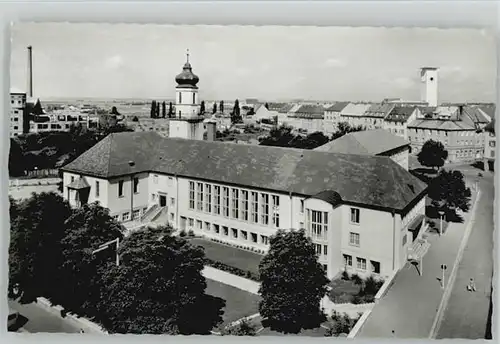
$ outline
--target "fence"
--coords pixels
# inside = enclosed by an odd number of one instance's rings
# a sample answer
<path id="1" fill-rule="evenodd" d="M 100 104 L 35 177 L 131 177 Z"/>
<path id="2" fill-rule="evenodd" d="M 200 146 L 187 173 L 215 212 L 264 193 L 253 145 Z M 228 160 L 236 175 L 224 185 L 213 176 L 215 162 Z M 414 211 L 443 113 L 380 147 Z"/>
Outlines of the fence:
<path id="1" fill-rule="evenodd" d="M 38 170 L 26 171 L 26 175 L 21 178 L 43 178 L 58 177 L 59 175 L 59 170 L 57 169 L 40 169 L 42 170 Z"/>

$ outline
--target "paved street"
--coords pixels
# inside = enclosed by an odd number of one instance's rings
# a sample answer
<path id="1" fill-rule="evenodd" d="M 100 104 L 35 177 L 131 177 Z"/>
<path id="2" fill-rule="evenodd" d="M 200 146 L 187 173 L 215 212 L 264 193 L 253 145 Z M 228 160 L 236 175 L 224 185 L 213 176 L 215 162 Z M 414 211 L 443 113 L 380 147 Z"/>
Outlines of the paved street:
<path id="1" fill-rule="evenodd" d="M 436 338 L 454 338 L 481 339 L 485 338 L 486 329 L 490 304 L 491 288 L 493 269 L 493 234 L 494 230 L 493 215 L 494 189 L 493 176 L 492 172 L 485 172 L 480 184 L 482 195 L 478 205 L 478 209 L 471 235 L 458 271 L 455 283 L 438 333 Z M 470 293 L 465 290 L 470 278 L 474 278 L 476 282 L 477 293 Z"/>
<path id="2" fill-rule="evenodd" d="M 399 272 L 395 278 L 394 284 L 376 306 L 356 337 L 382 337 L 389 338 L 393 336 L 400 338 L 427 338 L 432 327 L 443 293 L 440 283 L 440 279 L 442 275 L 441 264 L 445 264 L 449 267 L 445 272 L 445 282 L 448 281 L 466 225 L 451 222 L 445 235 L 441 238 L 436 234 L 430 234 L 429 239 L 431 247 L 423 259 L 423 273 L 420 277 L 414 266 L 409 264 Z M 467 223 L 470 213 L 465 216 L 465 223 Z"/>
<path id="3" fill-rule="evenodd" d="M 27 322 L 22 326 L 25 331 L 32 333 L 44 332 L 51 333 L 78 333 L 83 328 L 86 333 L 96 333 L 94 330 L 86 327 L 69 318 L 62 318 L 57 310 L 45 306 L 38 303 L 34 303 L 22 305 L 15 301 L 9 300 L 8 303 L 11 308 L 19 312 L 21 316 L 27 319 Z"/>

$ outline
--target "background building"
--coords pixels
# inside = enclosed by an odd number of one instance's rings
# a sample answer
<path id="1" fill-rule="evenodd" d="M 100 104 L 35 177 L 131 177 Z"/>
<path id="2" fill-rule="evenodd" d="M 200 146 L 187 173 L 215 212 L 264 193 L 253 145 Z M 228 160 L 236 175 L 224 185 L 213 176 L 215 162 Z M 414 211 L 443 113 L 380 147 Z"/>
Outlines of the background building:
<path id="1" fill-rule="evenodd" d="M 12 89 L 10 91 L 10 137 L 14 137 L 24 133 L 28 132 L 29 129 L 28 124 L 26 104 L 26 93 L 20 90 Z"/>
<path id="2" fill-rule="evenodd" d="M 314 149 L 318 151 L 335 153 L 354 154 L 380 156 L 385 156 L 390 158 L 406 170 L 408 170 L 410 147 L 410 143 L 406 140 L 399 136 L 395 135 L 384 129 L 376 129 L 349 133 L 335 140 L 334 140 Z"/>
<path id="3" fill-rule="evenodd" d="M 486 171 L 490 170 L 494 170 L 495 154 L 496 147 L 495 124 L 494 118 L 484 129 L 483 133 L 484 137 L 484 160 L 483 158 L 484 168 Z"/>

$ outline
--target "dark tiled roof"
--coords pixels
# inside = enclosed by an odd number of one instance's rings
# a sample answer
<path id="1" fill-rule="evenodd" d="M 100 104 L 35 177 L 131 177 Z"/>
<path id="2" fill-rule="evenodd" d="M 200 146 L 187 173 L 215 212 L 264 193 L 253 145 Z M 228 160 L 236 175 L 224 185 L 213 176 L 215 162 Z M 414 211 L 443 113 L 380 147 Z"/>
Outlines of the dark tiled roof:
<path id="1" fill-rule="evenodd" d="M 494 134 L 495 134 L 495 119 L 492 119 L 492 120 L 489 124 L 484 127 L 484 131 L 485 130 Z"/>
<path id="2" fill-rule="evenodd" d="M 480 108 L 483 111 L 491 118 L 495 118 L 496 105 L 481 105 Z"/>
<path id="3" fill-rule="evenodd" d="M 323 106 L 317 105 L 310 105 L 306 104 L 301 106 L 295 111 L 294 116 L 295 117 L 317 118 L 323 118 L 324 116 L 325 109 Z"/>
<path id="4" fill-rule="evenodd" d="M 434 119 L 418 119 L 408 124 L 408 128 L 424 129 L 439 130 L 455 131 L 472 130 L 476 130 L 475 126 L 471 123 L 467 123 L 466 121 L 439 120 Z"/>
<path id="5" fill-rule="evenodd" d="M 385 119 L 386 121 L 399 122 L 406 122 L 413 113 L 415 111 L 416 107 L 401 106 L 396 106 L 389 114 Z"/>
<path id="6" fill-rule="evenodd" d="M 280 108 L 275 110 L 276 111 L 278 111 L 280 113 L 287 113 L 293 109 L 294 105 L 295 104 L 285 104 L 284 106 Z"/>
<path id="7" fill-rule="evenodd" d="M 326 190 L 335 190 L 345 202 L 367 205 L 371 207 L 401 211 L 426 190 L 426 185 L 390 159 L 382 157 L 330 153 L 317 151 L 253 145 L 244 145 L 182 139 L 164 138 L 153 132 L 112 133 L 61 170 L 104 178 L 110 178 L 138 172 L 151 171 L 168 174 L 276 191 L 311 196 Z M 127 163 L 132 159 L 137 164 L 131 168 Z"/>
<path id="8" fill-rule="evenodd" d="M 410 143 L 404 139 L 391 133 L 384 129 L 374 129 L 376 130 L 371 130 L 349 133 L 335 140 L 329 142 L 315 149 L 316 151 L 320 151 L 336 153 L 353 154 L 378 155 L 404 146 L 408 146 Z"/>
<path id="9" fill-rule="evenodd" d="M 81 189 L 90 188 L 90 186 L 86 180 L 82 177 L 78 178 L 68 185 L 68 188 L 79 190 Z"/>
<path id="10" fill-rule="evenodd" d="M 335 112 L 340 112 L 350 103 L 348 102 L 338 102 L 333 105 L 327 108 L 326 111 Z"/>
<path id="11" fill-rule="evenodd" d="M 311 197 L 312 198 L 322 200 L 330 204 L 335 207 L 340 204 L 342 203 L 342 199 L 340 195 L 336 192 L 331 190 L 327 190 L 319 193 Z"/>
<path id="12" fill-rule="evenodd" d="M 385 118 L 392 110 L 395 106 L 394 104 L 388 103 L 384 103 L 380 104 L 372 104 L 365 113 L 364 116 L 369 117 Z"/>
<path id="13" fill-rule="evenodd" d="M 471 120 L 475 123 L 481 124 L 485 124 L 489 123 L 489 121 L 477 107 L 472 107 L 468 106 L 463 108 L 463 110 L 464 114 L 468 115 Z"/>

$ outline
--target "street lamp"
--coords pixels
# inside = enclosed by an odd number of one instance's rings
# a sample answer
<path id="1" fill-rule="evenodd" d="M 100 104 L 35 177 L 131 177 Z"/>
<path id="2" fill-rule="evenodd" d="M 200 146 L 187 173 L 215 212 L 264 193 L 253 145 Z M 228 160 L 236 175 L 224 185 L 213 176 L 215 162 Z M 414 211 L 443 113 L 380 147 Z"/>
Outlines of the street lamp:
<path id="1" fill-rule="evenodd" d="M 118 252 L 120 239 L 119 237 L 115 239 L 107 242 L 99 246 L 99 248 L 93 251 L 92 250 L 92 255 L 103 250 L 107 249 L 112 243 L 116 243 L 116 265 L 119 266 L 119 254 Z"/>
<path id="2" fill-rule="evenodd" d="M 131 199 L 130 204 L 131 210 L 130 208 L 131 219 L 133 222 L 134 218 L 134 210 L 133 208 L 134 204 L 133 200 L 134 194 L 134 176 L 132 172 L 130 176 L 131 180 Z M 129 167 L 130 165 L 130 170 L 132 171 L 132 169 L 135 164 L 135 162 L 131 160 L 128 163 Z"/>
<path id="3" fill-rule="evenodd" d="M 444 211 L 441 210 L 439 211 L 438 212 L 440 216 L 440 236 L 442 236 L 443 232 L 442 228 L 443 224 Z"/>

